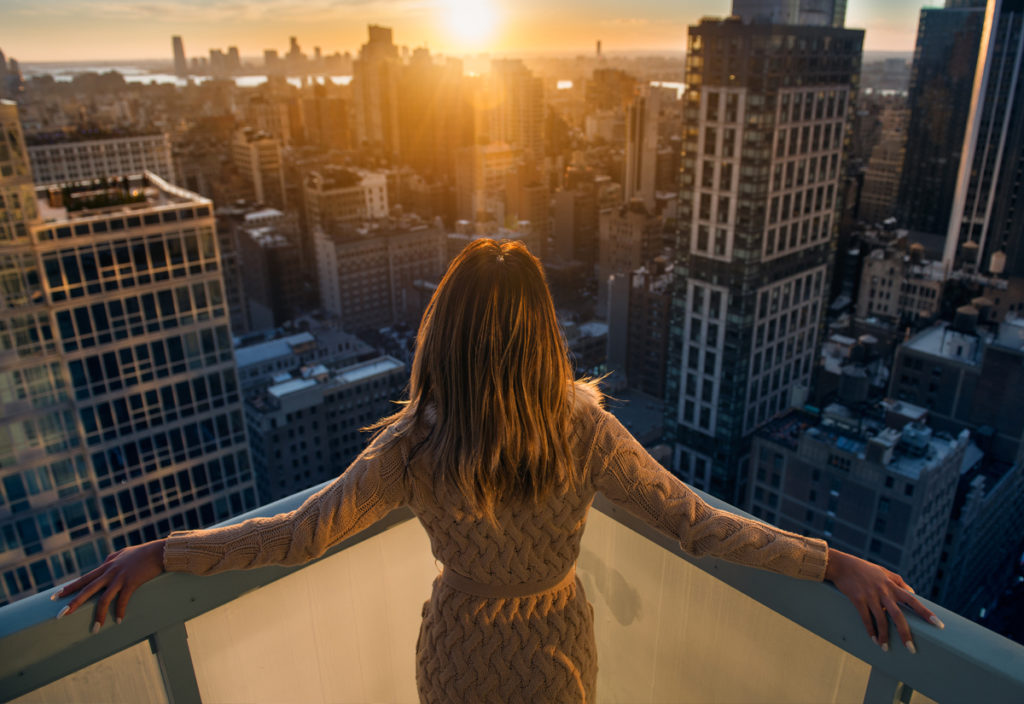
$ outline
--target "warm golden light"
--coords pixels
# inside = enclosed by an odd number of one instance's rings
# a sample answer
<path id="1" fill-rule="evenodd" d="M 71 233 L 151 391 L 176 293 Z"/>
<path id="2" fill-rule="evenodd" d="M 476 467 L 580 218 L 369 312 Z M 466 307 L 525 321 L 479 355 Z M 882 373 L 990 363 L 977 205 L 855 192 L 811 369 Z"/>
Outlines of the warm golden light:
<path id="1" fill-rule="evenodd" d="M 453 39 L 464 47 L 478 46 L 493 38 L 497 23 L 497 16 L 493 4 L 487 0 L 444 0 L 441 10 L 444 16 L 444 20 Z"/>

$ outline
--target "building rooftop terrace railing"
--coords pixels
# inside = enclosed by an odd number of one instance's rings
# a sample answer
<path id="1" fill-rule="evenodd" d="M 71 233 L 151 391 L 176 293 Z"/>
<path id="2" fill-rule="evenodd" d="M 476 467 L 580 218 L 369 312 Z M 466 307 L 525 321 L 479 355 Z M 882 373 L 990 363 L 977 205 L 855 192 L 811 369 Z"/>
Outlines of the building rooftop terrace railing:
<path id="1" fill-rule="evenodd" d="M 404 509 L 333 549 L 320 560 L 298 568 L 267 568 L 203 578 L 167 573 L 138 590 L 121 625 L 109 621 L 97 635 L 90 635 L 92 604 L 59 621 L 53 619 L 60 606 L 43 593 L 0 609 L 0 700 L 17 702 L 68 701 L 141 702 L 415 701 L 414 650 L 422 604 L 438 571 L 424 531 Z M 598 692 L 601 701 L 693 702 L 1019 702 L 1024 701 L 1024 648 L 943 608 L 928 604 L 948 626 L 940 631 L 910 616 L 918 653 L 913 656 L 897 643 L 885 654 L 871 642 L 851 604 L 830 585 L 798 581 L 712 559 L 692 560 L 671 541 L 599 497 L 583 542 L 578 574 L 594 607 L 599 660 Z M 315 490 L 309 489 L 233 520 L 291 510 Z M 705 495 L 712 505 L 737 510 Z"/>

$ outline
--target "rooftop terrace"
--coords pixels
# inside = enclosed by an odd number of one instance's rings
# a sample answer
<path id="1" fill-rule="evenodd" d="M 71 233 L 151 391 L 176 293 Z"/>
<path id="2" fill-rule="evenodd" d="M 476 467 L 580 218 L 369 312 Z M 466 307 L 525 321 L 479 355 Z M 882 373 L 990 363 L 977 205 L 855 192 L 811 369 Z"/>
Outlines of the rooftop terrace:
<path id="1" fill-rule="evenodd" d="M 167 573 L 137 591 L 122 625 L 107 624 L 97 635 L 88 635 L 93 612 L 87 607 L 58 622 L 53 617 L 60 607 L 43 594 L 0 608 L 0 699 L 21 703 L 46 701 L 159 702 L 415 702 L 414 653 L 422 602 L 438 572 L 425 533 L 408 511 L 397 511 L 371 529 L 336 546 L 324 558 L 299 568 L 268 568 L 203 578 Z M 593 606 L 600 665 L 598 687 L 604 702 L 913 702 L 1024 702 L 1024 648 L 940 607 L 927 604 L 948 626 L 939 631 L 910 616 L 918 654 L 912 655 L 898 645 L 885 654 L 869 640 L 853 607 L 830 585 L 795 580 L 710 559 L 696 561 L 682 553 L 676 543 L 646 527 L 620 509 L 599 499 L 592 511 L 577 571 Z M 291 510 L 314 491 L 315 487 L 236 519 Z M 740 512 L 707 496 L 711 504 Z"/>

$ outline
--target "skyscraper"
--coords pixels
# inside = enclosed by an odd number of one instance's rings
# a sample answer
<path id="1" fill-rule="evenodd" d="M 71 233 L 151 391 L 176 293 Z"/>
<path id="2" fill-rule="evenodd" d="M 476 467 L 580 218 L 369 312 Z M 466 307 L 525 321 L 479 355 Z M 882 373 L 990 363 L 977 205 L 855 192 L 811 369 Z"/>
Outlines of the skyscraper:
<path id="1" fill-rule="evenodd" d="M 397 156 L 400 150 L 399 133 L 399 73 L 401 66 L 398 56 L 398 49 L 392 42 L 392 29 L 385 27 L 369 25 L 369 41 L 360 48 L 359 58 L 354 62 L 353 90 L 355 106 L 355 122 L 357 139 L 360 145 L 380 148 L 387 154 Z"/>
<path id="2" fill-rule="evenodd" d="M 543 158 L 544 136 L 544 104 L 543 81 L 526 68 L 520 59 L 493 60 L 491 64 L 490 137 L 492 141 L 506 143 L 521 150 L 524 158 L 538 160 Z"/>
<path id="3" fill-rule="evenodd" d="M 173 49 L 175 74 L 179 77 L 184 77 L 188 75 L 188 65 L 183 46 L 183 42 L 181 36 L 172 36 L 172 45 Z"/>
<path id="4" fill-rule="evenodd" d="M 961 245 L 971 241 L 979 247 L 978 267 L 981 271 L 1012 276 L 1024 276 L 1024 208 L 1018 207 L 1017 199 L 1024 182 L 1024 68 L 1021 58 L 1024 47 L 1024 4 L 1019 0 L 990 0 L 986 8 L 985 26 L 980 45 L 970 112 L 964 143 L 943 260 L 948 269 L 955 265 Z"/>
<path id="5" fill-rule="evenodd" d="M 900 224 L 908 229 L 941 235 L 947 231 L 970 106 L 974 75 L 984 16 L 984 0 L 976 7 L 925 8 L 921 10 L 907 103 L 910 113 L 906 138 L 905 154 L 897 201 Z"/>
<path id="6" fill-rule="evenodd" d="M 799 399 L 809 385 L 832 255 L 844 140 L 859 73 L 863 31 L 708 19 L 690 29 L 687 57 L 682 182 L 679 203 L 680 235 L 673 312 L 671 363 L 667 384 L 667 430 L 676 447 L 675 469 L 685 479 L 732 502 L 742 496 L 742 478 L 749 460 L 749 437 L 758 426 Z"/>
<path id="7" fill-rule="evenodd" d="M 151 175 L 89 188 L 42 191 L 37 202 L 14 104 L 1 103 L 0 118 L 4 160 L 0 169 L 0 262 L 4 284 L 0 300 L 0 533 L 5 537 L 0 558 L 0 604 L 15 600 L 93 567 L 109 551 L 157 537 L 173 529 L 204 526 L 257 505 L 221 279 L 211 202 Z"/>
<path id="8" fill-rule="evenodd" d="M 626 132 L 624 190 L 623 196 L 626 203 L 635 198 L 640 198 L 647 209 L 653 211 L 655 204 L 655 198 L 658 156 L 658 118 L 660 106 L 660 92 L 648 90 L 642 94 L 638 94 L 626 109 Z"/>

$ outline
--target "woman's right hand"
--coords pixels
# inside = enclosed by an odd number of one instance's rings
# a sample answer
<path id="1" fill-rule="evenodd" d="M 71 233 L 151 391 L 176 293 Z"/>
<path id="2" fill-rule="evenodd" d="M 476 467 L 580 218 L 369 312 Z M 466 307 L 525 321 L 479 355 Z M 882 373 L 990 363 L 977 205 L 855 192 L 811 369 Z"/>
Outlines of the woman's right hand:
<path id="1" fill-rule="evenodd" d="M 61 598 L 74 594 L 74 598 L 58 613 L 58 619 L 73 612 L 97 593 L 102 592 L 96 606 L 92 632 L 96 633 L 102 627 L 111 603 L 116 596 L 115 617 L 118 624 L 123 620 L 128 601 L 136 588 L 164 572 L 163 557 L 165 540 L 161 539 L 137 546 L 124 548 L 109 555 L 103 564 L 76 580 L 64 586 L 52 595 L 51 599 Z"/>

